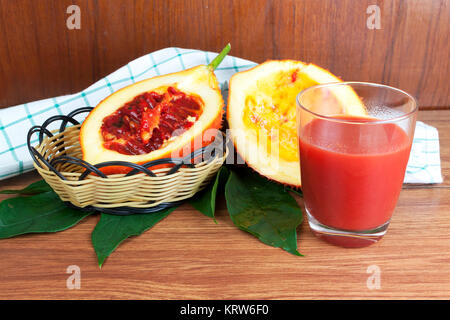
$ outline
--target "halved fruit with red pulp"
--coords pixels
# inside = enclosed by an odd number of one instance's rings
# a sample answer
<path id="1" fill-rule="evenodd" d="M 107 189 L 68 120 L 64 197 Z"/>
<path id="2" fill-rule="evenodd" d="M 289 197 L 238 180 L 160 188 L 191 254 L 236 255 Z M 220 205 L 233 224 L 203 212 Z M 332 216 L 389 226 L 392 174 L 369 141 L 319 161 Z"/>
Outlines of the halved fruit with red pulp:
<path id="1" fill-rule="evenodd" d="M 222 122 L 222 116 L 224 109 L 224 104 L 216 76 L 210 66 L 201 65 L 196 67 L 179 72 L 156 77 L 139 82 L 124 88 L 114 93 L 98 104 L 91 112 L 82 125 L 80 135 L 80 142 L 84 160 L 94 165 L 105 161 L 125 161 L 140 164 L 163 158 L 178 157 L 186 154 L 186 148 L 190 152 L 211 142 L 217 134 Z M 105 174 L 129 172 L 130 168 L 122 166 L 114 166 L 101 169 Z"/>

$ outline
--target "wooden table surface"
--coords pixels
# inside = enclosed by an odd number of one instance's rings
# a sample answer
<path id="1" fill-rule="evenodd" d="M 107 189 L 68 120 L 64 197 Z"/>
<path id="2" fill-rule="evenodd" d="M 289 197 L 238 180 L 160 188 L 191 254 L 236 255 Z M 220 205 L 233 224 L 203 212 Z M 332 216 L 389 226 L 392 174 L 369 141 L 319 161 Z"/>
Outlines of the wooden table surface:
<path id="1" fill-rule="evenodd" d="M 223 199 L 218 203 L 217 224 L 196 211 L 188 204 L 183 205 L 153 228 L 140 236 L 127 239 L 109 258 L 100 270 L 89 238 L 99 215 L 89 217 L 73 228 L 60 233 L 27 235 L 0 241 L 0 299 L 359 299 L 405 299 L 450 299 L 450 110 L 419 111 L 419 119 L 438 128 L 440 137 L 442 168 L 445 183 L 438 185 L 404 186 L 387 234 L 380 242 L 369 247 L 356 249 L 347 249 L 334 246 L 317 239 L 304 221 L 298 231 L 298 247 L 304 257 L 297 257 L 282 250 L 265 245 L 233 225 L 228 215 Z M 34 172 L 0 182 L 1 189 L 21 187 L 41 178 Z M 81 273 L 81 289 L 68 290 L 66 281 L 69 276 L 66 269 L 72 265 L 79 266 Z M 377 275 L 379 287 L 370 280 Z M 8 196 L 0 196 L 1 201 Z"/>

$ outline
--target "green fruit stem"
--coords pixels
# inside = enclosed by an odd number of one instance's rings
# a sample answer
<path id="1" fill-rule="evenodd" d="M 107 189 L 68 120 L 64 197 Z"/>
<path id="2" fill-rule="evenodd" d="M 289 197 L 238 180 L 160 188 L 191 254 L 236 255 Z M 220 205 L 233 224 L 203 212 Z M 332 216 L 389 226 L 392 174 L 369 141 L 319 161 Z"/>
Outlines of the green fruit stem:
<path id="1" fill-rule="evenodd" d="M 208 64 L 208 67 L 213 71 L 218 67 L 228 53 L 231 49 L 231 46 L 229 42 L 225 47 L 215 59 Z"/>

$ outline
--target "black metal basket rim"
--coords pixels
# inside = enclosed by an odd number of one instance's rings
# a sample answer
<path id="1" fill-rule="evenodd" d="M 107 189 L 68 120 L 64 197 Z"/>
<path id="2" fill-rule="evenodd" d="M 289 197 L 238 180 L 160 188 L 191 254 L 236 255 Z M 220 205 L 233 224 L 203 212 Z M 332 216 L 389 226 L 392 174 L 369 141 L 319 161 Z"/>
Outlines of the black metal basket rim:
<path id="1" fill-rule="evenodd" d="M 39 142 L 38 146 L 41 146 L 45 135 L 50 138 L 54 136 L 54 133 L 63 134 L 67 127 L 68 123 L 75 125 L 81 125 L 74 117 L 83 113 L 88 113 L 94 108 L 90 107 L 83 107 L 75 110 L 66 115 L 58 115 L 50 117 L 40 126 L 34 126 L 28 131 L 27 138 L 27 146 L 31 156 L 36 166 L 43 169 L 42 163 L 62 180 L 69 182 L 77 182 L 77 180 L 67 180 L 65 176 L 54 167 L 59 163 L 68 163 L 78 165 L 86 169 L 79 177 L 78 181 L 82 181 L 88 176 L 93 173 L 102 178 L 106 178 L 117 175 L 105 175 L 100 169 L 109 165 L 116 165 L 127 166 L 133 169 L 124 176 L 125 177 L 142 173 L 152 177 L 157 177 L 156 173 L 150 169 L 156 165 L 167 164 L 174 166 L 163 176 L 159 175 L 158 177 L 162 177 L 176 173 L 183 167 L 189 167 L 194 168 L 197 166 L 191 162 L 194 159 L 204 155 L 209 156 L 206 162 L 209 163 L 217 159 L 220 155 L 218 151 L 222 151 L 222 156 L 226 156 L 227 146 L 229 142 L 222 132 L 220 139 L 215 139 L 212 143 L 193 152 L 187 156 L 182 158 L 168 158 L 156 160 L 140 165 L 124 161 L 111 161 L 93 165 L 81 159 L 75 157 L 64 155 L 46 159 L 36 148 L 31 145 L 31 137 L 37 132 L 39 136 Z M 187 199 L 177 201 L 161 203 L 155 206 L 145 207 L 132 207 L 128 206 L 108 207 L 110 208 L 93 206 L 79 207 L 68 201 L 65 202 L 68 207 L 75 208 L 82 211 L 95 211 L 108 214 L 121 215 L 141 214 L 152 213 L 181 204 Z M 55 121 L 62 121 L 59 130 L 54 130 L 50 131 L 46 128 Z M 63 146 L 58 152 L 63 152 L 66 148 Z M 61 147 L 62 142 L 55 144 Z M 148 204 L 153 204 L 150 200 Z"/>
<path id="2" fill-rule="evenodd" d="M 106 208 L 93 206 L 89 206 L 81 208 L 74 205 L 70 202 L 64 202 L 68 207 L 76 209 L 84 212 L 95 211 L 101 213 L 111 214 L 114 215 L 125 216 L 135 214 L 144 214 L 153 213 L 169 208 L 180 205 L 187 200 L 180 200 L 182 201 L 170 202 L 162 203 L 158 205 L 153 207 L 143 208 L 131 207 L 127 206 L 111 208 Z"/>
<path id="3" fill-rule="evenodd" d="M 100 169 L 111 166 L 118 166 L 129 167 L 131 170 L 124 176 L 127 177 L 142 173 L 152 177 L 157 177 L 156 173 L 151 170 L 152 167 L 160 165 L 174 165 L 164 176 L 173 174 L 183 167 L 196 168 L 196 164 L 191 163 L 193 159 L 200 157 L 208 156 L 205 162 L 210 163 L 216 159 L 221 155 L 216 151 L 221 151 L 222 156 L 226 153 L 226 149 L 228 141 L 222 131 L 211 144 L 194 151 L 190 154 L 182 158 L 167 158 L 154 160 L 140 165 L 125 161 L 112 161 L 104 162 L 93 165 L 79 158 L 65 155 L 57 156 L 51 159 L 45 158 L 42 155 L 36 148 L 31 145 L 31 138 L 33 134 L 39 133 L 39 146 L 43 144 L 44 134 L 49 138 L 53 137 L 56 130 L 49 131 L 47 128 L 50 124 L 56 121 L 62 121 L 61 125 L 58 131 L 60 135 L 65 131 L 69 122 L 76 126 L 81 124 L 73 117 L 80 114 L 89 112 L 94 108 L 90 107 L 83 107 L 73 111 L 66 116 L 62 115 L 58 115 L 50 117 L 40 126 L 33 126 L 29 131 L 27 137 L 27 146 L 34 163 L 40 168 L 50 170 L 62 180 L 67 180 L 65 176 L 55 168 L 56 164 L 70 163 L 85 168 L 85 170 L 79 177 L 78 181 L 83 180 L 92 173 L 103 178 L 108 178 L 109 175 L 104 174 Z M 60 152 L 66 149 L 62 146 Z M 43 168 L 42 163 L 48 168 Z M 221 139 L 217 139 L 220 135 Z"/>

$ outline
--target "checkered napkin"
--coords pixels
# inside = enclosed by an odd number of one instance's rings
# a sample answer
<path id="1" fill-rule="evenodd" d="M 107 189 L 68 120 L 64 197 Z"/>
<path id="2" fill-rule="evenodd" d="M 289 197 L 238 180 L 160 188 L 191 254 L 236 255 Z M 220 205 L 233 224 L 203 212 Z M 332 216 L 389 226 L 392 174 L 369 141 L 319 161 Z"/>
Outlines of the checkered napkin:
<path id="1" fill-rule="evenodd" d="M 33 163 L 28 151 L 26 142 L 28 130 L 35 125 L 41 125 L 48 118 L 55 115 L 65 115 L 72 111 L 81 107 L 90 106 L 95 107 L 99 102 L 112 93 L 135 82 L 156 76 L 179 71 L 202 64 L 208 64 L 218 55 L 216 53 L 176 48 L 167 48 L 143 56 L 131 62 L 82 91 L 75 94 L 57 97 L 24 104 L 0 110 L 0 180 L 15 176 L 33 169 Z M 232 74 L 248 69 L 256 65 L 254 62 L 248 61 L 227 55 L 215 72 L 224 95 L 228 94 L 228 81 Z M 51 130 L 57 129 L 61 122 L 54 122 L 47 128 Z M 32 146 L 38 142 L 38 134 L 32 136 Z"/>
<path id="2" fill-rule="evenodd" d="M 411 152 L 405 176 L 404 183 L 420 184 L 437 183 L 442 183 L 443 179 L 441 173 L 439 138 L 437 129 L 420 121 L 417 121 L 415 131 Z"/>
<path id="3" fill-rule="evenodd" d="M 217 53 L 177 48 L 167 48 L 143 56 L 131 62 L 82 91 L 75 94 L 56 97 L 7 108 L 0 110 L 0 180 L 15 176 L 33 169 L 32 161 L 27 148 L 26 139 L 28 130 L 35 125 L 40 125 L 48 118 L 55 115 L 65 115 L 78 108 L 88 106 L 96 106 L 99 102 L 112 93 L 128 85 L 141 80 L 186 69 L 201 64 L 209 64 Z M 440 170 L 439 143 L 436 129 L 422 123 L 418 122 L 413 148 L 405 179 L 406 183 L 437 183 L 442 182 Z M 224 96 L 228 94 L 228 80 L 234 73 L 246 70 L 256 65 L 256 63 L 231 56 L 227 56 L 215 71 L 217 76 Z M 57 129 L 58 123 L 52 123 L 47 129 Z M 32 145 L 37 144 L 37 134 L 32 137 Z"/>

